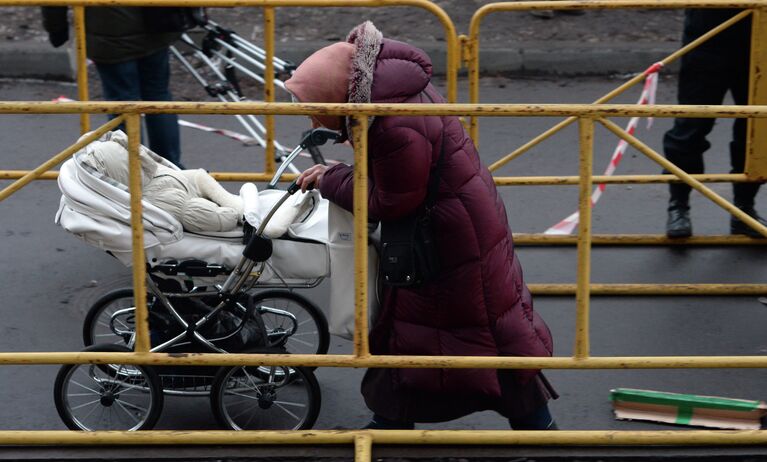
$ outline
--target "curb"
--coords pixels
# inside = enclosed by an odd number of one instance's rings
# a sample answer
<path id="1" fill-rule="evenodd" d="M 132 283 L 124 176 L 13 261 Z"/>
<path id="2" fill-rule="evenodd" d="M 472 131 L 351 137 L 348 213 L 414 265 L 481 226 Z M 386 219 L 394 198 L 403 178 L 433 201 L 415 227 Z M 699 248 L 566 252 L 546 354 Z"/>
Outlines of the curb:
<path id="1" fill-rule="evenodd" d="M 642 43 L 582 44 L 570 42 L 523 42 L 514 47 L 487 45 L 481 46 L 480 57 L 480 75 L 506 74 L 515 75 L 560 75 L 564 76 L 625 74 L 641 72 L 654 63 L 663 59 L 679 48 L 677 43 Z M 330 44 L 326 41 L 306 42 L 277 45 L 277 54 L 283 59 L 299 63 L 315 51 Z M 446 63 L 446 53 L 444 44 L 432 42 L 428 44 L 413 43 L 426 52 L 432 59 L 435 74 L 444 75 Z M 675 71 L 678 67 L 672 64 L 667 70 Z M 467 74 L 465 67 L 458 72 Z"/>
<path id="2" fill-rule="evenodd" d="M 652 64 L 664 58 L 678 48 L 674 43 L 638 43 L 582 44 L 567 42 L 524 42 L 515 47 L 488 45 L 482 48 L 480 59 L 480 73 L 484 75 L 506 74 L 515 75 L 560 75 L 564 76 L 625 74 L 641 72 Z M 0 44 L 0 78 L 37 78 L 55 80 L 75 81 L 72 48 L 53 48 L 46 43 L 15 43 L 11 44 Z M 308 41 L 289 44 L 278 44 L 277 54 L 281 58 L 298 64 L 318 49 L 330 43 L 326 41 Z M 432 57 L 435 75 L 444 75 L 446 60 L 444 44 L 432 43 L 419 46 Z M 462 69 L 460 73 L 465 74 L 467 69 Z M 669 70 L 675 70 L 675 66 L 671 66 Z"/>
<path id="3" fill-rule="evenodd" d="M 53 80 L 75 81 L 75 73 L 73 63 L 69 53 L 66 48 L 54 48 L 47 43 L 26 42 L 16 43 L 0 43 L 0 77 L 9 78 L 35 78 Z"/>

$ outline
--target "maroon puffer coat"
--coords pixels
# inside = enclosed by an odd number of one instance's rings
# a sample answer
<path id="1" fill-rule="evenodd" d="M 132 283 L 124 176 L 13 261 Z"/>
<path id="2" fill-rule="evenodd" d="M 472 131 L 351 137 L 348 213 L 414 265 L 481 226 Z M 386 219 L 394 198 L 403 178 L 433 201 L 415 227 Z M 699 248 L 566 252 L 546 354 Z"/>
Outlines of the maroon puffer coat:
<path id="1" fill-rule="evenodd" d="M 381 314 L 370 334 L 371 353 L 390 355 L 523 356 L 551 356 L 552 340 L 549 329 L 534 311 L 530 293 L 524 283 L 520 264 L 515 254 L 505 208 L 488 170 L 482 165 L 473 144 L 457 117 L 414 117 L 392 116 L 376 118 L 369 129 L 369 217 L 384 222 L 412 214 L 425 198 L 429 174 L 444 146 L 444 160 L 433 218 L 442 271 L 438 281 L 416 288 L 386 288 Z M 507 416 L 522 416 L 540 407 L 551 395 L 538 371 L 471 369 L 370 369 L 361 387 L 367 404 L 376 413 L 393 420 L 421 422 L 450 420 L 478 410 L 494 409 Z M 402 103 L 427 103 L 444 101 L 430 84 L 432 64 L 423 51 L 404 43 L 383 39 L 370 22 L 364 24 L 351 33 L 349 41 L 356 45 L 350 82 L 349 102 Z M 353 168 L 338 164 L 326 172 L 321 183 L 321 195 L 351 211 L 353 199 Z"/>

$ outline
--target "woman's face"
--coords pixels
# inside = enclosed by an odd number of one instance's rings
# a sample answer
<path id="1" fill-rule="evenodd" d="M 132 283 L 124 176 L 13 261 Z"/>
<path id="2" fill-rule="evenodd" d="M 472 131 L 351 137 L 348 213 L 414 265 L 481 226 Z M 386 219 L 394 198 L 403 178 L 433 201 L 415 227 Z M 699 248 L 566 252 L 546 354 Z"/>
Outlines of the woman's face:
<path id="1" fill-rule="evenodd" d="M 329 116 L 322 116 L 322 119 L 318 118 L 314 116 L 309 116 L 310 122 L 312 128 L 327 128 L 333 130 L 341 130 L 343 125 L 343 117 Z M 300 103 L 299 99 L 291 93 L 291 99 L 293 103 Z"/>

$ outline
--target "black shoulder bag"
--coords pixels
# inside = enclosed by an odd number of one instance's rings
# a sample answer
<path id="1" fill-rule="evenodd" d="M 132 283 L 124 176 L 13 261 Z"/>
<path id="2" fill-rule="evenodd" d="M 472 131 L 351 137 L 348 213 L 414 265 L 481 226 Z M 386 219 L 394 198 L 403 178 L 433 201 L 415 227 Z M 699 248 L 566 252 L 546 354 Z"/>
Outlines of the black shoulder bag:
<path id="1" fill-rule="evenodd" d="M 405 218 L 395 221 L 381 222 L 381 251 L 379 267 L 383 282 L 388 285 L 398 287 L 410 287 L 417 286 L 435 279 L 439 271 L 439 263 L 431 214 L 436 201 L 439 184 L 440 172 L 444 157 L 444 133 L 439 157 L 436 165 L 430 173 L 426 198 L 422 207 L 415 213 Z"/>

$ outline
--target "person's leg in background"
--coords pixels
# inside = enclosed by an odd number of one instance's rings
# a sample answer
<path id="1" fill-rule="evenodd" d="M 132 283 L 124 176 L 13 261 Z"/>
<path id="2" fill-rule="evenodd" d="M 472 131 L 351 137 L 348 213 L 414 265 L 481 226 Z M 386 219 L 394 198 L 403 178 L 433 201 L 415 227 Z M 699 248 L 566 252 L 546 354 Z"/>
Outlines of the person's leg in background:
<path id="1" fill-rule="evenodd" d="M 719 63 L 708 54 L 693 51 L 682 57 L 678 82 L 678 103 L 685 105 L 716 105 L 722 103 L 728 87 L 727 70 L 720 69 Z M 704 173 L 703 153 L 711 146 L 706 138 L 714 126 L 715 118 L 676 118 L 673 127 L 663 136 L 663 147 L 666 158 L 686 172 L 692 174 Z M 689 212 L 690 208 L 689 199 L 691 187 L 685 183 L 669 183 L 670 194 L 666 232 L 667 236 L 674 239 L 692 236 L 692 226 Z"/>
<path id="2" fill-rule="evenodd" d="M 134 60 L 117 63 L 96 63 L 96 68 L 101 81 L 102 90 L 104 99 L 110 101 L 141 101 L 141 91 L 139 83 L 139 72 L 136 60 Z M 121 124 L 117 129 L 125 131 L 124 124 Z M 109 120 L 113 119 L 116 115 L 109 115 Z"/>
<path id="3" fill-rule="evenodd" d="M 145 101 L 173 101 L 169 86 L 170 80 L 169 50 L 166 48 L 155 53 L 137 60 L 141 98 Z M 150 149 L 182 168 L 181 160 L 180 135 L 177 114 L 154 114 L 145 116 L 146 126 Z"/>

